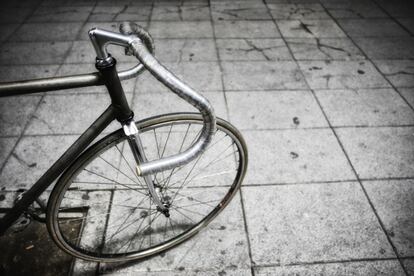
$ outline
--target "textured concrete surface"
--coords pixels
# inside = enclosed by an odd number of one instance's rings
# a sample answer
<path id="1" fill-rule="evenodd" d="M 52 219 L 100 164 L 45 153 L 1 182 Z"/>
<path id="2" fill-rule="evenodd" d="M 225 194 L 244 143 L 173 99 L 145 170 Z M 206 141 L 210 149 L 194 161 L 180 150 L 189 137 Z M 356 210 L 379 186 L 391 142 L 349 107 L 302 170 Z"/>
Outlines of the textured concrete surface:
<path id="1" fill-rule="evenodd" d="M 147 28 L 155 39 L 156 55 L 169 68 L 210 100 L 219 116 L 229 120 L 241 130 L 247 141 L 250 155 L 249 169 L 242 189 L 229 206 L 205 231 L 177 248 L 145 261 L 120 265 L 91 263 L 75 260 L 60 271 L 70 268 L 73 275 L 336 275 L 414 275 L 414 2 L 409 0 L 256 0 L 233 1 L 204 0 L 26 0 L 22 1 L 3 1 L 0 10 L 0 81 L 6 81 L 94 72 L 94 53 L 86 33 L 91 27 L 99 27 L 116 31 L 121 21 L 131 20 Z M 0 99 L 0 208 L 8 208 L 19 189 L 28 189 L 109 103 L 103 87 L 92 87 Z M 128 98 L 138 118 L 169 112 L 194 111 L 145 72 L 136 80 L 128 80 L 123 83 Z M 135 58 L 125 56 L 118 47 L 110 47 L 111 52 L 119 60 L 119 68 L 130 68 Z M 42 257 L 28 251 L 24 256 L 37 260 Z M 8 266 L 13 258 L 7 254 Z M 114 123 L 107 131 L 118 128 Z"/>

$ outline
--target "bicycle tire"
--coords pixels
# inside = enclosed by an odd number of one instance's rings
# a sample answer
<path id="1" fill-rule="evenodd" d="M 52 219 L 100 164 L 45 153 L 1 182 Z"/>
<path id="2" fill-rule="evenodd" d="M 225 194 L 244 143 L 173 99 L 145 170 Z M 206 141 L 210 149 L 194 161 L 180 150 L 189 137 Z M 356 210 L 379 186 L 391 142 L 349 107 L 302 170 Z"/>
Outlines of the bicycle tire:
<path id="1" fill-rule="evenodd" d="M 155 175 L 153 179 L 158 184 L 159 192 L 166 200 L 171 202 L 170 210 L 171 218 L 166 218 L 154 207 L 150 198 L 143 188 L 134 182 L 126 184 L 125 169 L 130 168 L 128 152 L 129 147 L 119 149 L 118 145 L 125 142 L 126 138 L 122 130 L 111 133 L 87 149 L 62 175 L 53 189 L 48 202 L 47 219 L 47 226 L 51 237 L 60 248 L 75 257 L 90 261 L 111 262 L 134 260 L 144 258 L 162 252 L 183 242 L 197 233 L 216 217 L 232 199 L 240 187 L 247 168 L 247 148 L 243 138 L 236 128 L 222 119 L 218 119 L 216 136 L 202 156 L 185 166 L 164 172 L 162 182 Z M 142 139 L 147 134 L 155 137 L 152 150 L 154 159 L 161 157 L 169 150 L 168 142 L 174 135 L 184 137 L 181 142 L 179 151 L 187 144 L 198 136 L 197 131 L 202 125 L 202 119 L 199 114 L 189 113 L 175 113 L 149 118 L 136 123 Z M 108 165 L 102 160 L 107 161 L 109 155 L 114 162 L 125 163 L 125 167 L 118 165 L 117 180 L 113 180 L 114 174 L 105 178 L 113 183 L 95 182 L 87 178 L 97 172 L 91 173 L 92 168 L 97 171 L 101 170 L 108 174 L 110 167 L 100 168 L 100 164 Z M 193 173 L 197 163 L 205 164 L 205 160 L 214 150 L 220 150 L 218 156 L 226 162 L 211 167 L 211 162 L 202 167 L 199 174 Z M 222 157 L 229 147 L 233 149 L 233 160 Z M 123 208 L 130 208 L 126 220 L 116 219 L 124 213 Z M 124 225 L 132 225 L 134 233 L 119 229 Z M 151 146 L 149 140 L 143 140 L 147 155 Z M 180 182 L 170 182 L 173 177 L 180 177 L 186 175 L 185 179 Z M 208 197 L 215 194 L 220 194 L 220 199 L 209 201 Z M 224 164 L 230 168 L 226 171 L 216 173 L 217 168 L 225 168 Z M 164 140 L 157 138 L 157 132 L 168 137 Z M 144 230 L 141 225 L 148 220 L 149 226 Z M 109 154 L 110 150 L 120 153 L 116 160 L 114 153 Z M 202 208 L 212 208 L 206 213 L 201 213 Z M 129 243 L 124 253 L 119 251 L 126 246 L 125 240 Z M 202 176 L 213 169 L 214 174 Z M 204 216 L 196 222 L 194 216 Z M 231 142 L 229 146 L 222 142 L 227 140 Z M 234 173 L 229 164 L 235 164 Z M 164 240 L 156 242 L 162 234 Z M 131 174 L 131 182 L 136 179 Z M 138 201 L 138 205 L 128 205 Z M 160 231 L 164 224 L 164 233 Z M 195 137 L 189 139 L 190 133 Z M 200 201 L 200 193 L 204 199 Z M 194 130 L 188 130 L 197 125 Z M 209 181 L 212 176 L 215 181 Z M 195 193 L 190 196 L 185 193 Z M 166 174 L 170 174 L 167 181 Z M 132 240 L 139 237 L 139 241 Z M 111 186 L 108 190 L 105 185 Z M 145 206 L 144 199 L 148 200 Z M 139 248 L 136 244 L 140 241 Z M 202 201 L 207 197 L 208 201 Z M 155 222 L 159 218 L 159 222 Z"/>

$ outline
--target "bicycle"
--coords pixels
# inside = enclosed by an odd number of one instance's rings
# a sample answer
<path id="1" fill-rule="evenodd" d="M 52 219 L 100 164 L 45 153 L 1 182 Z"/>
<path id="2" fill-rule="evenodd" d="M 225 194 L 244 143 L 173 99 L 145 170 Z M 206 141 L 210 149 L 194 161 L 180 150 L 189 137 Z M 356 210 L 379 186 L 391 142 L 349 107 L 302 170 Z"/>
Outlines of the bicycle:
<path id="1" fill-rule="evenodd" d="M 247 169 L 247 148 L 242 136 L 236 128 L 224 120 L 215 117 L 213 109 L 208 100 L 178 79 L 154 57 L 154 43 L 147 31 L 133 23 L 122 23 L 119 33 L 93 28 L 88 32 L 96 53 L 96 73 L 4 83 L 0 83 L 0 97 L 100 85 L 105 85 L 111 98 L 111 104 L 44 174 L 35 184 L 20 197 L 0 221 L 0 234 L 4 234 L 18 219 L 25 215 L 38 219 L 44 218 L 51 238 L 61 249 L 75 257 L 90 261 L 109 262 L 125 261 L 144 258 L 161 252 L 180 244 L 197 233 L 216 217 L 230 201 L 240 187 Z M 135 122 L 133 113 L 128 104 L 120 81 L 139 76 L 145 69 L 177 95 L 198 109 L 200 113 L 183 113 L 165 114 Z M 125 48 L 126 54 L 135 56 L 140 62 L 131 69 L 117 72 L 115 58 L 108 53 L 107 46 L 111 44 Z M 123 127 L 91 145 L 97 136 L 115 119 Z M 46 207 L 37 198 L 58 178 L 48 199 Z M 41 208 L 33 208 L 34 202 L 38 202 Z"/>

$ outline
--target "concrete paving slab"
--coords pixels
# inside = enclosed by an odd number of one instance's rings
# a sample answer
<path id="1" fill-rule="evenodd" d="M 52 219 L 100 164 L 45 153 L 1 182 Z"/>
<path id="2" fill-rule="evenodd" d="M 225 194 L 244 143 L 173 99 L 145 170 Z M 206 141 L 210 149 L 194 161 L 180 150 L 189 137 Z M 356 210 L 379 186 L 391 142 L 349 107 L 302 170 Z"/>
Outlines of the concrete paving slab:
<path id="1" fill-rule="evenodd" d="M 12 7 L 17 8 L 31 8 L 36 7 L 41 4 L 42 1 L 40 0 L 21 0 L 23 1 L 13 2 L 15 1 L 5 2 L 4 5 L 5 7 L 12 8 Z"/>
<path id="2" fill-rule="evenodd" d="M 209 21 L 176 21 L 166 22 L 158 21 L 154 21 L 150 23 L 149 31 L 154 38 L 213 38 L 213 32 L 212 23 Z"/>
<path id="3" fill-rule="evenodd" d="M 414 60 L 374 60 L 374 62 L 378 67 L 382 74 L 396 87 L 414 87 Z"/>
<path id="4" fill-rule="evenodd" d="M 199 6 L 208 5 L 208 0 L 153 0 L 154 6 L 184 6 Z M 144 2 L 146 1 L 148 0 L 144 0 Z"/>
<path id="5" fill-rule="evenodd" d="M 409 104 L 413 107 L 414 105 L 414 88 L 398 88 L 398 90 Z"/>
<path id="6" fill-rule="evenodd" d="M 119 3 L 117 2 L 112 2 L 112 6 L 96 6 L 91 13 L 88 19 L 89 22 L 96 22 L 131 21 L 148 21 L 150 17 L 151 11 L 151 6 L 131 6 L 129 3 L 124 5 L 114 5 Z"/>
<path id="7" fill-rule="evenodd" d="M 152 11 L 151 18 L 152 21 L 209 21 L 210 19 L 209 6 L 200 6 L 155 6 Z"/>
<path id="8" fill-rule="evenodd" d="M 17 141 L 17 137 L 4 137 L 0 138 L 0 167 L 2 167 L 5 162 L 6 162 L 7 158 L 14 146 Z"/>
<path id="9" fill-rule="evenodd" d="M 394 89 L 364 89 L 362 90 L 321 90 L 315 92 L 332 126 L 380 126 L 391 125 L 395 126 L 402 125 L 410 125 L 414 124 L 414 112 Z"/>
<path id="10" fill-rule="evenodd" d="M 327 122 L 322 113 L 316 101 L 310 91 L 305 90 L 301 91 L 290 91 L 236 92 L 226 93 L 229 111 L 230 120 L 240 129 L 274 129 L 297 128 L 328 127 Z M 256 108 L 261 111 L 258 113 Z M 254 109 L 250 108 L 254 105 Z"/>
<path id="11" fill-rule="evenodd" d="M 332 17 L 339 19 L 354 18 L 358 19 L 365 18 L 386 18 L 388 17 L 386 13 L 372 1 L 323 1 L 323 5 L 329 12 Z"/>
<path id="12" fill-rule="evenodd" d="M 244 136 L 249 146 L 249 169 L 246 176 L 245 183 L 252 184 L 285 183 L 350 180 L 356 179 L 340 147 L 331 130 L 323 129 L 296 129 L 298 130 L 252 131 L 243 131 Z"/>
<path id="13" fill-rule="evenodd" d="M 112 273 L 138 275 L 149 272 L 155 273 L 160 272 L 169 275 L 180 272 L 193 274 L 209 275 L 213 272 L 224 275 L 229 271 L 230 276 L 234 270 L 245 271 L 249 269 L 250 264 L 247 246 L 246 236 L 243 222 L 239 195 L 238 194 L 225 210 L 205 229 L 191 239 L 181 245 L 152 258 L 138 262 L 134 265 L 133 263 L 125 267 L 115 267 L 103 264 L 101 267 L 102 272 L 108 271 Z"/>
<path id="14" fill-rule="evenodd" d="M 271 90 L 280 89 L 282 90 L 291 89 L 295 90 L 300 89 L 306 89 L 308 88 L 300 71 L 296 63 L 291 61 L 280 61 L 276 62 L 268 61 L 259 61 L 255 62 L 222 62 L 224 86 L 226 90 Z"/>
<path id="15" fill-rule="evenodd" d="M 77 35 L 82 26 L 82 22 L 71 22 L 59 23 L 53 22 L 55 23 L 28 23 L 24 24 L 10 37 L 10 41 L 25 42 L 34 42 L 47 41 L 70 41 L 74 39 Z"/>
<path id="16" fill-rule="evenodd" d="M 397 21 L 401 24 L 413 35 L 414 33 L 414 18 L 398 18 Z"/>
<path id="17" fill-rule="evenodd" d="M 11 192 L 7 191 L 5 186 L 1 189 L 0 198 L 0 208 L 11 208 L 13 205 L 18 195 L 21 194 L 21 191 L 15 192 L 16 191 Z M 0 217 L 4 215 L 4 213 L 0 213 Z"/>
<path id="18" fill-rule="evenodd" d="M 94 5 L 96 1 L 94 0 L 43 0 L 45 1 L 41 1 L 40 5 L 43 6 L 50 6 L 54 7 L 59 6 L 89 6 Z"/>
<path id="19" fill-rule="evenodd" d="M 73 265 L 72 273 L 75 275 L 79 275 L 90 276 L 96 275 L 96 273 L 97 269 L 98 271 L 99 263 L 85 261 L 80 259 L 75 259 Z"/>
<path id="20" fill-rule="evenodd" d="M 2 23 L 0 27 L 0 42 L 6 42 L 9 37 L 20 25 L 16 23 Z"/>
<path id="21" fill-rule="evenodd" d="M 405 267 L 407 271 L 410 276 L 414 275 L 414 259 L 405 259 L 407 260 L 403 260 L 404 267 Z"/>
<path id="22" fill-rule="evenodd" d="M 217 271 L 216 270 L 204 271 L 198 270 L 194 270 L 186 271 L 181 268 L 174 271 L 153 271 L 137 272 L 122 274 L 125 275 L 150 276 L 189 276 L 193 275 L 208 276 L 224 275 L 229 276 L 251 276 L 251 272 L 250 269 L 234 269 L 228 268 Z M 117 270 L 111 271 L 113 270 L 104 270 L 105 275 L 118 275 Z"/>
<path id="23" fill-rule="evenodd" d="M 33 14 L 26 21 L 31 23 L 36 22 L 81 22 L 86 20 L 91 12 L 94 6 L 84 6 L 80 7 L 72 6 L 60 6 L 56 7 L 43 6 L 37 8 Z"/>
<path id="24" fill-rule="evenodd" d="M 283 275 L 358 275 L 375 276 L 380 275 L 384 276 L 389 275 L 401 276 L 405 274 L 400 264 L 397 260 L 380 260 L 376 261 L 371 261 L 351 262 L 337 263 L 317 264 L 301 265 L 261 268 L 256 269 L 256 275 L 260 276 Z"/>
<path id="25" fill-rule="evenodd" d="M 218 38 L 279 38 L 280 34 L 275 25 L 273 21 L 267 20 L 258 21 L 248 20 L 242 20 L 236 21 L 215 21 L 214 24 L 215 36 Z"/>
<path id="26" fill-rule="evenodd" d="M 77 136 L 42 136 L 34 137 L 26 136 L 20 140 L 11 156 L 6 163 L 2 172 L 0 175 L 0 184 L 1 188 L 5 187 L 9 190 L 27 189 L 32 186 L 37 179 L 49 168 L 72 143 L 76 140 Z"/>
<path id="27" fill-rule="evenodd" d="M 289 20 L 300 19 L 330 19 L 330 16 L 326 12 L 324 8 L 320 4 L 314 3 L 307 4 L 267 4 L 273 17 L 273 18 L 278 20 L 281 19 Z"/>
<path id="28" fill-rule="evenodd" d="M 394 3 L 391 3 L 385 0 L 379 0 L 378 3 L 381 7 L 387 11 L 391 16 L 396 17 L 412 17 L 412 15 L 414 11 L 414 5 L 411 1 L 401 0 L 403 1 L 398 1 Z"/>
<path id="29" fill-rule="evenodd" d="M 0 112 L 0 136 L 17 136 L 21 135 L 26 125 L 31 118 L 41 97 L 33 95 L 34 96 L 29 95 L 27 96 L 20 96 L 0 98 L 0 110 L 7 110 L 7 112 Z"/>
<path id="30" fill-rule="evenodd" d="M 47 95 L 42 99 L 36 112 L 32 115 L 32 119 L 29 124 L 25 132 L 25 135 L 67 134 L 75 134 L 80 135 L 103 113 L 110 104 L 110 96 L 100 93 L 96 94 L 71 94 L 67 95 L 63 94 L 59 95 Z M 105 130 L 106 133 L 111 132 L 121 127 L 119 123 L 115 121 Z M 132 94 L 128 93 L 126 96 L 128 101 L 131 102 Z"/>
<path id="31" fill-rule="evenodd" d="M 287 38 L 286 42 L 291 50 L 296 60 L 361 60 L 366 59 L 364 55 L 355 45 L 352 41 L 347 38 L 317 38 L 313 39 L 307 38 Z"/>
<path id="32" fill-rule="evenodd" d="M 246 218 L 252 252 L 252 259 L 256 265 L 283 265 L 319 261 L 342 261 L 360 258 L 379 258 L 396 257 L 378 221 L 367 202 L 362 190 L 357 182 L 343 183 L 290 185 L 282 186 L 252 187 L 243 187 L 243 197 L 246 208 Z M 256 207 L 260 201 L 260 208 Z"/>
<path id="33" fill-rule="evenodd" d="M 363 183 L 372 202 L 376 210 L 384 225 L 389 236 L 401 257 L 414 256 L 414 209 L 414 180 L 387 180 L 385 181 L 364 181 Z"/>
<path id="34" fill-rule="evenodd" d="M 143 7 L 150 6 L 156 1 L 152 0 L 142 0 L 138 1 L 124 0 L 119 0 L 115 2 L 117 3 L 115 4 L 120 5 L 136 6 Z M 114 1 L 112 0 L 101 0 L 97 1 L 93 0 L 76 0 L 79 1 L 91 1 L 96 2 L 96 6 L 104 6 L 102 7 L 114 6 Z"/>
<path id="35" fill-rule="evenodd" d="M 265 61 L 274 60 L 292 60 L 292 57 L 286 44 L 282 39 L 246 39 L 217 39 L 217 47 L 222 61 L 257 61 L 261 60 Z"/>
<path id="36" fill-rule="evenodd" d="M 382 37 L 389 37 L 407 36 L 411 35 L 402 28 L 394 21 L 390 19 L 340 19 L 338 21 L 343 30 L 351 37 Z M 399 38 L 394 38 L 397 40 Z"/>
<path id="37" fill-rule="evenodd" d="M 395 38 L 391 37 L 371 38 L 365 37 L 367 38 L 355 38 L 354 40 L 357 44 L 369 58 L 374 59 L 414 59 L 414 38 L 410 37 L 403 37 Z"/>
<path id="38" fill-rule="evenodd" d="M 23 65 L 25 66 L 17 65 L 13 66 L 9 65 L 7 66 L 0 66 L 0 81 L 5 82 L 24 80 L 40 78 L 53 77 L 60 66 L 56 65 Z"/>
<path id="39" fill-rule="evenodd" d="M 346 37 L 346 35 L 334 21 L 330 19 L 316 20 L 312 19 L 301 19 L 299 20 L 276 20 L 277 24 L 279 27 L 283 37 L 288 38 L 337 38 Z"/>
<path id="40" fill-rule="evenodd" d="M 0 21 L 2 24 L 5 23 L 20 23 L 24 22 L 27 17 L 32 13 L 34 8 L 32 7 L 5 7 L 1 9 L 0 14 Z"/>
<path id="41" fill-rule="evenodd" d="M 272 19 L 267 8 L 263 3 L 256 1 L 251 2 L 249 1 L 238 1 L 229 2 L 223 1 L 225 2 L 216 2 L 212 3 L 211 12 L 213 21 L 230 20 L 270 20 Z"/>
<path id="42" fill-rule="evenodd" d="M 3 44 L 0 50 L 0 63 L 3 65 L 25 65 L 48 64 L 58 64 L 62 63 L 66 56 L 66 54 L 72 46 L 72 42 L 14 42 Z"/>
<path id="43" fill-rule="evenodd" d="M 276 4 L 311 4 L 320 3 L 320 1 L 318 0 L 267 0 L 269 1 L 265 1 L 269 4 L 275 3 Z"/>
<path id="44" fill-rule="evenodd" d="M 414 137 L 412 134 L 414 130 L 412 127 L 397 127 L 387 128 L 360 128 L 338 129 L 336 131 L 354 167 L 360 178 L 372 179 L 373 178 L 406 177 L 414 177 L 414 169 L 412 165 L 414 161 L 413 147 L 414 141 Z"/>
<path id="45" fill-rule="evenodd" d="M 184 61 L 218 61 L 216 48 L 214 40 L 210 38 L 204 39 L 156 39 L 155 43 L 156 45 L 155 56 L 162 62 L 174 62 L 178 63 Z"/>
<path id="46" fill-rule="evenodd" d="M 222 91 L 223 87 L 221 77 L 221 73 L 219 65 L 217 62 L 200 62 L 190 61 L 192 62 L 168 63 L 162 63 L 178 77 L 191 87 L 197 91 L 205 92 L 210 91 Z M 169 91 L 166 87 L 157 80 L 148 72 L 144 72 L 137 81 L 136 89 L 136 93 L 147 93 Z"/>
<path id="47" fill-rule="evenodd" d="M 47 229 L 44 224 L 37 222 L 32 222 L 25 230 L 17 233 L 11 233 L 1 237 L 0 242 L 2 249 L 2 253 L 0 257 L 0 271 L 5 275 L 17 275 L 30 274 L 50 276 L 61 274 L 69 274 L 71 271 L 71 265 L 74 258 L 62 251 L 56 246 L 48 235 Z M 79 229 L 74 230 L 74 234 L 78 233 Z"/>
<path id="48" fill-rule="evenodd" d="M 372 88 L 391 87 L 385 79 L 369 61 L 299 61 L 299 65 L 304 74 L 309 86 L 313 89 L 338 89 L 349 88 L 353 89 L 360 88 Z"/>
<path id="49" fill-rule="evenodd" d="M 249 147 L 250 161 L 246 182 L 249 202 L 244 202 L 248 225 L 254 220 L 258 235 L 247 235 L 239 197 L 224 219 L 180 247 L 148 260 L 119 266 L 101 265 L 101 269 L 94 263 L 75 260 L 72 275 L 96 275 L 100 272 L 115 275 L 251 275 L 250 265 L 254 265 L 256 275 L 295 274 L 353 274 L 357 275 L 384 274 L 399 275 L 402 271 L 397 259 L 375 218 L 373 210 L 361 191 L 355 175 L 338 141 L 338 136 L 355 169 L 363 180 L 393 177 L 402 178 L 388 185 L 372 184 L 374 206 L 384 223 L 387 233 L 404 257 L 402 261 L 409 273 L 414 271 L 410 243 L 410 190 L 413 177 L 413 127 L 397 127 L 413 123 L 412 62 L 414 58 L 411 22 L 413 11 L 409 0 L 390 1 L 382 0 L 270 0 L 264 1 L 172 0 L 120 0 L 115 3 L 111 0 L 23 0 L 2 3 L 0 37 L 2 52 L 6 47 L 9 51 L 0 62 L 0 80 L 18 80 L 37 77 L 53 76 L 59 68 L 59 75 L 95 72 L 93 51 L 86 32 L 94 26 L 116 31 L 123 20 L 136 21 L 145 27 L 151 26 L 150 34 L 155 35 L 156 55 L 178 76 L 209 98 L 220 116 L 225 117 L 230 113 L 230 120 L 242 128 Z M 0 135 L 0 161 L 5 167 L 0 173 L 0 187 L 11 189 L 0 194 L 0 207 L 8 208 L 17 189 L 29 187 L 76 137 L 53 134 L 49 128 L 34 120 L 28 130 L 32 135 L 24 135 L 8 161 L 4 160 L 16 142 L 22 126 L 3 128 L 14 133 Z M 51 92 L 38 112 L 56 133 L 82 131 L 107 103 L 106 89 L 102 86 Z M 125 89 L 134 99 L 137 117 L 172 111 L 193 110 L 146 73 L 136 79 L 124 82 Z M 124 57 L 121 48 L 112 51 L 118 57 L 118 68 L 127 68 L 136 64 L 135 58 Z M 336 127 L 337 138 L 328 126 L 313 96 L 315 92 L 327 115 Z M 271 240 L 265 244 L 253 243 L 253 264 L 249 255 L 247 237 L 256 241 Z M 8 103 L 0 109 L 5 117 L 13 115 L 14 103 Z M 93 165 L 102 173 L 113 172 L 101 161 Z M 75 42 L 68 57 L 64 60 L 65 52 L 60 43 L 69 45 Z M 277 219 L 258 216 L 270 209 Z M 21 121 L 25 121 L 32 107 L 27 104 Z M 399 230 L 391 237 L 388 225 Z M 82 110 L 79 100 L 88 105 L 88 111 Z M 84 114 L 84 120 L 72 120 L 79 114 Z M 268 232 L 263 229 L 269 225 L 275 228 Z M 119 160 L 119 154 L 107 157 Z M 31 51 L 17 45 L 28 45 Z M 344 29 L 336 24 L 338 18 Z M 400 95 L 390 88 L 394 85 Z M 57 119 L 65 123 L 58 126 Z M 45 62 L 51 65 L 35 65 Z"/>
<path id="50" fill-rule="evenodd" d="M 148 117 L 166 113 L 183 112 L 197 112 L 197 110 L 173 93 L 171 92 L 158 93 L 154 92 L 155 93 L 136 94 L 132 108 L 135 114 L 135 119 L 142 119 Z M 209 92 L 203 94 L 210 102 L 214 108 L 216 116 L 227 119 L 227 114 L 225 100 L 223 92 Z"/>
<path id="51" fill-rule="evenodd" d="M 189 271 L 182 270 L 172 271 L 159 271 L 153 272 L 149 271 L 143 272 L 135 272 L 130 275 L 136 275 L 141 276 L 145 275 L 152 276 L 186 276 L 195 275 L 208 276 L 222 275 L 235 276 L 248 276 L 252 275 L 250 269 L 238 269 L 234 270 L 230 269 L 222 269 L 224 270 L 217 271 L 213 270 L 209 271 L 203 271 L 199 270 Z M 130 274 L 126 274 L 124 275 L 128 275 Z"/>

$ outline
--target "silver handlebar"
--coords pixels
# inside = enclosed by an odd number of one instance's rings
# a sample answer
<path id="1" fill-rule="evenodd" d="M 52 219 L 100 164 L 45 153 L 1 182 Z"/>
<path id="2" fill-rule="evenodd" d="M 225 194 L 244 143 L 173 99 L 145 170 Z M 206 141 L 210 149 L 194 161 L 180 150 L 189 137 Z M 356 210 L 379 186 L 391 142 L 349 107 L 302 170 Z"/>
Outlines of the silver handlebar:
<path id="1" fill-rule="evenodd" d="M 206 148 L 212 139 L 216 129 L 216 120 L 213 108 L 207 99 L 198 93 L 180 80 L 166 68 L 158 62 L 158 60 L 152 55 L 153 49 L 152 39 L 147 32 L 136 24 L 124 23 L 120 27 L 121 34 L 95 28 L 89 31 L 89 35 L 91 39 L 97 54 L 97 58 L 104 59 L 109 57 L 106 48 L 108 44 L 113 44 L 122 46 L 130 50 L 141 63 L 128 71 L 125 75 L 130 76 L 132 70 L 139 72 L 145 68 L 157 79 L 173 92 L 180 97 L 199 110 L 202 116 L 203 122 L 203 126 L 201 133 L 196 142 L 183 152 L 171 156 L 156 160 L 150 161 L 140 164 L 137 170 L 139 175 L 146 175 L 170 169 L 187 164 L 199 156 Z M 118 75 L 122 79 L 123 72 Z"/>

